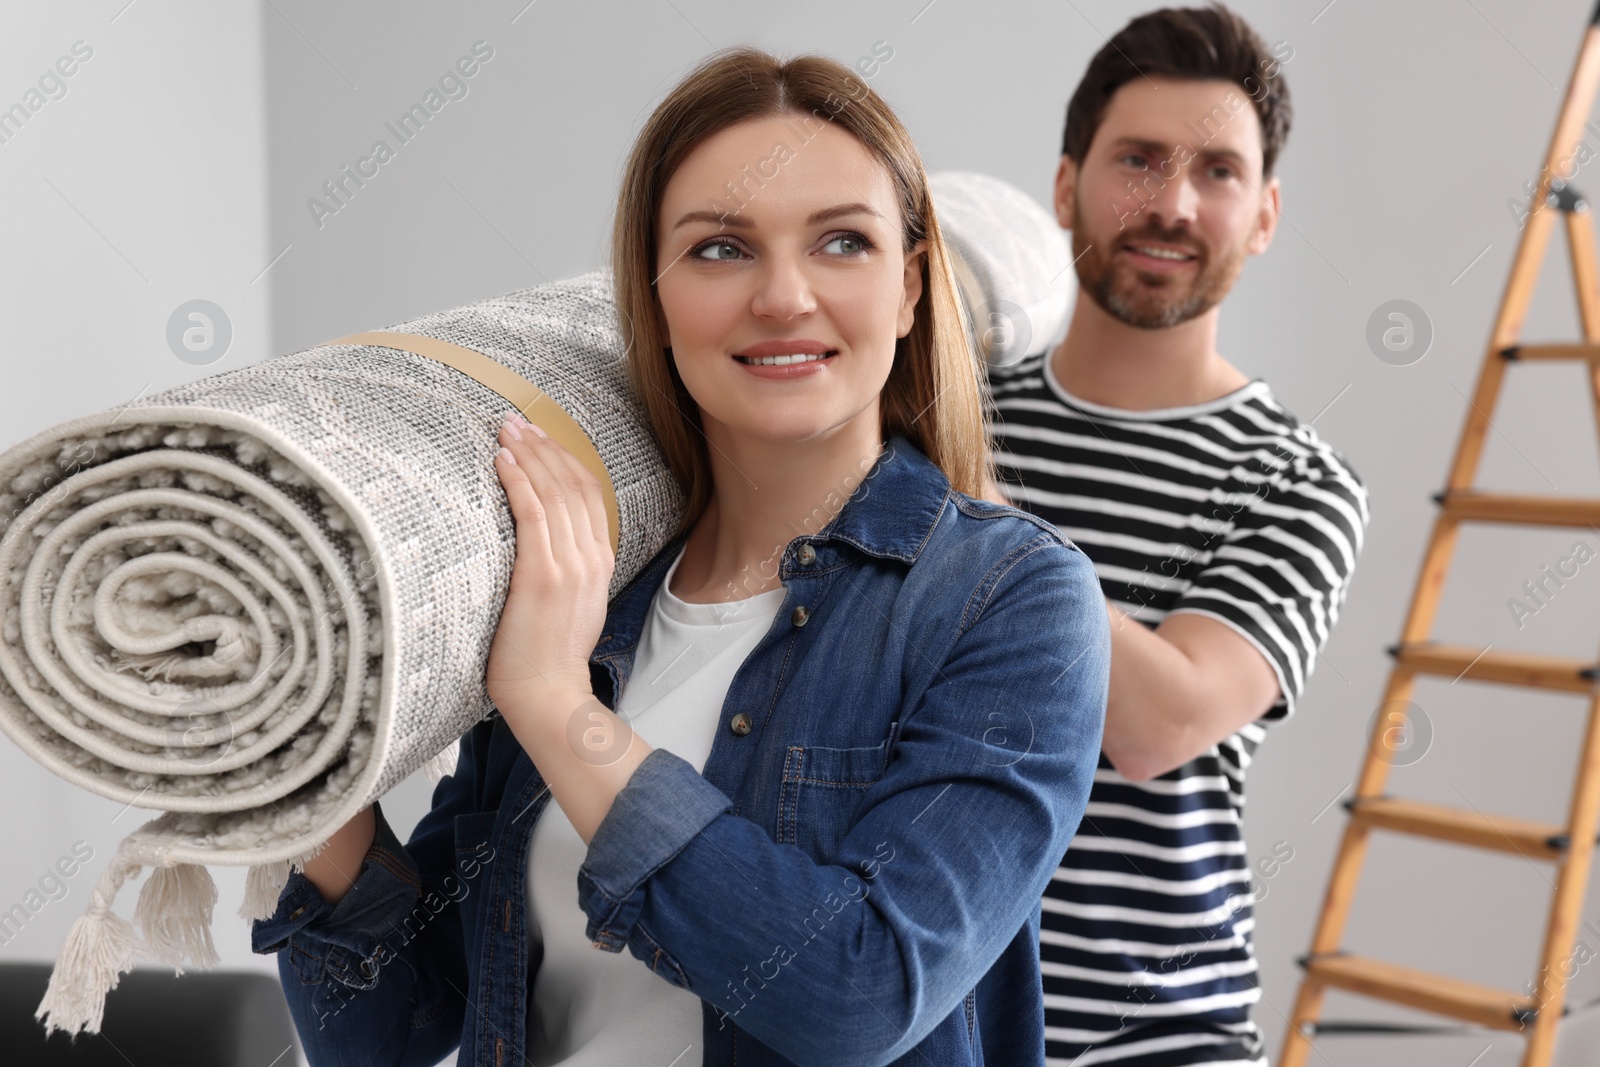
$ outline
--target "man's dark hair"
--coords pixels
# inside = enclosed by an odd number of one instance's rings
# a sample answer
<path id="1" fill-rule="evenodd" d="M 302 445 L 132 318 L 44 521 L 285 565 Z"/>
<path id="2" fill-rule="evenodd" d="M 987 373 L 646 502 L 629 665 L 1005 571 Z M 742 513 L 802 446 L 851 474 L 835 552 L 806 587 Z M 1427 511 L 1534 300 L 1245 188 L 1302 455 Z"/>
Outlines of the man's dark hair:
<path id="1" fill-rule="evenodd" d="M 1068 106 L 1062 152 L 1081 165 L 1113 94 L 1126 83 L 1141 78 L 1167 77 L 1188 80 L 1224 80 L 1238 83 L 1254 106 L 1262 132 L 1263 178 L 1270 177 L 1277 157 L 1287 138 L 1292 117 L 1289 93 L 1280 69 L 1282 62 L 1243 19 L 1217 2 L 1208 8 L 1165 8 L 1136 17 L 1106 43 L 1092 59 Z"/>

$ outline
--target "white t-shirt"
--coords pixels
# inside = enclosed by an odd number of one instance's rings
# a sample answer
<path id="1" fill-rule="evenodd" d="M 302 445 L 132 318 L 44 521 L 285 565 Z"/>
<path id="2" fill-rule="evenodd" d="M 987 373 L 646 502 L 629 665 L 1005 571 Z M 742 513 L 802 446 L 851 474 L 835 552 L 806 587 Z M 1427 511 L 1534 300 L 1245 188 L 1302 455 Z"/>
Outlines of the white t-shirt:
<path id="1" fill-rule="evenodd" d="M 587 917 L 578 904 L 577 873 L 588 849 L 553 798 L 546 806 L 532 834 L 528 866 L 527 902 L 530 945 L 542 944 L 544 955 L 530 993 L 527 1057 L 536 1067 L 647 1064 L 693 1067 L 703 1062 L 701 999 L 655 974 L 625 948 L 619 954 L 594 948 L 586 936 Z M 781 586 L 741 600 L 712 604 L 687 603 L 668 589 L 683 555 L 680 550 L 655 596 L 628 681 L 615 710 L 651 748 L 666 748 L 700 770 L 709 755 L 725 697 L 735 672 L 769 629 L 787 591 Z"/>

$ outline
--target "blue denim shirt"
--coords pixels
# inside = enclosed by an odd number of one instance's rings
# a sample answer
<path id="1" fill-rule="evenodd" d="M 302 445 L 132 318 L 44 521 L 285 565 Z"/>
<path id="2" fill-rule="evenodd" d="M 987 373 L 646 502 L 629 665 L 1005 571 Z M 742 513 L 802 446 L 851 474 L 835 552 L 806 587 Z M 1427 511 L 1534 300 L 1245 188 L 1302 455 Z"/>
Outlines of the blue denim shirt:
<path id="1" fill-rule="evenodd" d="M 787 595 L 774 621 L 733 677 L 703 771 L 666 749 L 653 750 L 628 781 L 594 835 L 574 887 L 596 950 L 629 952 L 663 979 L 701 998 L 705 1065 L 1044 1065 L 1043 1012 L 1038 946 L 1042 895 L 1083 816 L 1100 749 L 1110 668 L 1110 623 L 1090 560 L 1042 518 L 952 491 L 948 478 L 910 440 L 896 433 L 832 522 L 787 544 L 777 568 Z M 253 950 L 277 954 L 282 985 L 312 1065 L 435 1064 L 460 1043 L 458 1064 L 504 1067 L 525 1062 L 531 981 L 541 962 L 526 930 L 526 867 L 531 833 L 552 795 L 504 721 L 495 713 L 462 738 L 457 771 L 437 784 L 431 808 L 402 846 L 377 807 L 376 837 L 348 894 L 330 906 L 302 873 L 291 874 L 274 915 L 253 925 Z M 590 666 L 596 697 L 611 708 L 626 684 L 654 594 L 686 537 L 674 538 L 613 600 Z"/>

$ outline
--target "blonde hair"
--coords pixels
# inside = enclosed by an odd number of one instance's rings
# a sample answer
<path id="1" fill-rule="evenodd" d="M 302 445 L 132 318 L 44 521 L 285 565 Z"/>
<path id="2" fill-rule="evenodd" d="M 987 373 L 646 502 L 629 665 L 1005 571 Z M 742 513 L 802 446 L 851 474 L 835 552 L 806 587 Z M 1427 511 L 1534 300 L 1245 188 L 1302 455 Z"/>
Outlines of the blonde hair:
<path id="1" fill-rule="evenodd" d="M 630 150 L 613 225 L 612 258 L 615 295 L 630 381 L 642 401 L 669 466 L 688 497 L 680 534 L 699 518 L 712 494 L 711 466 L 697 406 L 666 353 L 667 334 L 654 287 L 657 225 L 664 189 L 680 164 L 707 138 L 738 123 L 772 115 L 795 114 L 835 123 L 850 133 L 883 163 L 897 192 L 906 253 L 924 239 L 923 286 L 910 332 L 897 340 L 894 365 L 879 397 L 883 439 L 902 433 L 946 474 L 954 490 L 979 498 L 996 472 L 984 420 L 987 380 L 969 339 L 971 329 L 952 273 L 951 254 L 940 232 L 924 167 L 912 139 L 889 106 L 845 65 L 823 56 L 804 55 L 784 61 L 752 46 L 714 52 L 690 72 L 653 111 Z"/>

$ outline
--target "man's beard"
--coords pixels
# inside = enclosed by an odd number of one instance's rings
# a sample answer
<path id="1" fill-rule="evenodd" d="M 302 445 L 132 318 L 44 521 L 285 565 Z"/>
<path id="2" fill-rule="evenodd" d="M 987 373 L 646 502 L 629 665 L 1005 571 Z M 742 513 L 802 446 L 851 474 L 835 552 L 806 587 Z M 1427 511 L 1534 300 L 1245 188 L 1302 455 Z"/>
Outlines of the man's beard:
<path id="1" fill-rule="evenodd" d="M 1153 225 L 1126 237 L 1120 234 L 1105 241 L 1091 241 L 1079 205 L 1074 205 L 1072 244 L 1080 287 L 1099 307 L 1123 323 L 1141 329 L 1171 328 L 1205 313 L 1221 301 L 1239 276 L 1247 253 L 1243 244 L 1214 262 L 1208 249 L 1186 228 L 1163 230 Z M 1113 259 L 1118 247 L 1143 240 L 1182 247 L 1195 253 L 1193 279 L 1188 281 L 1174 275 L 1144 271 Z"/>

